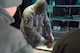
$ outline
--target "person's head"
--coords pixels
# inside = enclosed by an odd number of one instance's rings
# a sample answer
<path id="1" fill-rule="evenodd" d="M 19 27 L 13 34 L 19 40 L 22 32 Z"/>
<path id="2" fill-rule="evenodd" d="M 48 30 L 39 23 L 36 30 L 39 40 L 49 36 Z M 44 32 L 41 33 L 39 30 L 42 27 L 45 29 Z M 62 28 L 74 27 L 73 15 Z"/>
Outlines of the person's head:
<path id="1" fill-rule="evenodd" d="M 39 15 L 43 13 L 45 10 L 46 12 L 47 7 L 47 3 L 46 0 L 37 0 L 34 4 L 34 9 L 37 15 Z"/>
<path id="2" fill-rule="evenodd" d="M 69 33 L 66 33 L 59 38 L 56 42 L 56 43 L 53 48 L 52 53 L 80 53 L 80 29 L 76 29 L 78 30 L 74 30 L 67 32 Z"/>
<path id="3" fill-rule="evenodd" d="M 17 5 L 18 7 L 22 2 L 22 0 L 0 0 L 0 7 L 4 8 L 12 17 L 14 15 L 17 9 Z"/>

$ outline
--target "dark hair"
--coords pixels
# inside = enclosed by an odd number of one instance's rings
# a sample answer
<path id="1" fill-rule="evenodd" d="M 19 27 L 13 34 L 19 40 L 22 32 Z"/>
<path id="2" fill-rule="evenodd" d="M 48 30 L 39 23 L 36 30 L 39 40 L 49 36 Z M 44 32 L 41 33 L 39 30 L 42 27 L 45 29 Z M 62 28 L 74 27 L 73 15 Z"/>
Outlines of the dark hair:
<path id="1" fill-rule="evenodd" d="M 44 12 L 47 8 L 47 4 L 46 0 L 37 0 L 35 4 L 34 5 L 34 6 L 37 12 L 38 10 L 38 12 L 41 11 L 39 12 Z"/>

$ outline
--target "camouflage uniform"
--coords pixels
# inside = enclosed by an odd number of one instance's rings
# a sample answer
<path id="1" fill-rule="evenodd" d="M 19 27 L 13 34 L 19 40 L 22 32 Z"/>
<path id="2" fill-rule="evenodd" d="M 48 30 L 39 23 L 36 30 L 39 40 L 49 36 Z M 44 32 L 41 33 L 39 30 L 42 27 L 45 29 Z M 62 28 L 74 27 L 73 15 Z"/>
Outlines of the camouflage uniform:
<path id="1" fill-rule="evenodd" d="M 24 35 L 28 37 L 27 39 L 30 41 L 27 41 L 31 43 L 29 44 L 35 44 L 31 42 L 34 42 L 31 40 L 34 40 L 34 38 L 38 39 L 38 43 L 40 38 L 40 37 L 42 34 L 42 26 L 44 21 L 44 25 L 46 29 L 47 28 L 47 30 L 46 30 L 48 35 L 51 34 L 52 32 L 50 22 L 49 20 L 46 12 L 43 13 L 39 16 L 35 14 L 37 13 L 35 13 L 33 5 L 32 5 L 28 7 L 24 10 L 23 15 L 22 21 L 20 26 L 21 30 L 22 31 Z M 48 37 L 49 37 L 50 36 L 48 36 Z M 36 40 L 36 42 L 37 42 L 37 41 Z"/>

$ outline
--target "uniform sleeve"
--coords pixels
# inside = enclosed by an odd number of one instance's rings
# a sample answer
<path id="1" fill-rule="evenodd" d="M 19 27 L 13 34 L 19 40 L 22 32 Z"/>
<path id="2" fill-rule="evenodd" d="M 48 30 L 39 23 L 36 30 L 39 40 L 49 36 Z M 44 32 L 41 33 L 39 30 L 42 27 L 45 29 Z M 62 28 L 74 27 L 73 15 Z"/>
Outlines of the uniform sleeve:
<path id="1" fill-rule="evenodd" d="M 28 35 L 33 35 L 40 39 L 41 35 L 36 31 L 33 25 L 33 15 L 31 14 L 27 14 L 23 17 L 24 27 L 23 29 L 25 34 Z"/>
<path id="2" fill-rule="evenodd" d="M 44 25 L 48 34 L 52 34 L 52 30 L 50 21 L 48 17 L 47 12 L 45 12 L 44 15 L 45 15 L 44 18 Z"/>

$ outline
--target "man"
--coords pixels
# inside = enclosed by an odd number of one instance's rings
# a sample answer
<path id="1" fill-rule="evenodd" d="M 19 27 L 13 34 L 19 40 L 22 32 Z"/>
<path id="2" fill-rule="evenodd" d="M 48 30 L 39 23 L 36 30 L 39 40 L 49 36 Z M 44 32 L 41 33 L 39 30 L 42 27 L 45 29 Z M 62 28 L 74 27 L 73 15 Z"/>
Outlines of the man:
<path id="1" fill-rule="evenodd" d="M 70 31 L 66 33 L 61 37 L 60 36 L 60 40 L 59 38 L 58 40 L 54 46 L 53 49 L 52 53 L 80 53 L 80 29 L 75 29 L 77 30 Z"/>
<path id="2" fill-rule="evenodd" d="M 9 25 L 14 22 L 13 15 L 15 14 L 18 4 L 19 6 L 22 2 L 22 0 L 0 0 L 0 53 L 33 53 L 32 48 L 29 44 L 28 45 L 21 32 L 22 31 L 20 31 L 17 29 Z"/>
<path id="3" fill-rule="evenodd" d="M 23 13 L 23 17 L 21 23 L 21 27 L 20 25 L 21 30 L 26 37 L 26 39 L 27 39 L 29 44 L 30 44 L 34 47 L 36 47 L 39 42 L 40 41 L 45 43 L 50 40 L 52 43 L 54 39 L 54 38 L 52 34 L 52 31 L 49 19 L 48 18 L 46 10 L 47 10 L 47 4 L 46 0 L 37 0 L 34 4 L 26 8 Z M 45 35 L 46 38 L 42 37 L 45 36 L 43 34 L 42 30 L 44 29 L 42 29 L 43 27 L 46 28 L 46 31 L 47 35 Z M 45 26 L 46 27 L 44 27 L 44 26 Z M 43 36 L 42 36 L 42 35 L 43 35 Z"/>

